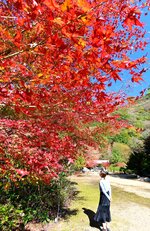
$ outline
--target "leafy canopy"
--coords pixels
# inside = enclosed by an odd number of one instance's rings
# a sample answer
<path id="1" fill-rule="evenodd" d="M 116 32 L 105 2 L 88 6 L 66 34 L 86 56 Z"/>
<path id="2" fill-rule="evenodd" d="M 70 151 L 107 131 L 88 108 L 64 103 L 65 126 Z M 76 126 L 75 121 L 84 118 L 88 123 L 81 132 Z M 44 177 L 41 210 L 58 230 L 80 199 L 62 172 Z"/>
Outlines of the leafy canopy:
<path id="1" fill-rule="evenodd" d="M 112 114 L 120 104 L 124 103 L 125 96 L 106 92 L 106 86 L 111 86 L 114 81 L 123 81 L 123 70 L 128 71 L 130 81 L 139 82 L 142 78 L 143 69 L 142 64 L 146 62 L 146 57 L 131 59 L 129 53 L 142 49 L 147 45 L 144 39 L 144 24 L 140 21 L 141 7 L 149 8 L 148 1 L 140 7 L 136 2 L 124 0 L 64 0 L 2 0 L 0 4 L 0 33 L 1 37 L 0 44 L 0 103 L 13 111 L 18 115 L 11 118 L 1 115 L 0 124 L 0 140 L 1 164 L 2 174 L 9 174 L 12 180 L 21 179 L 26 175 L 32 181 L 41 180 L 47 183 L 61 172 L 69 164 L 76 159 L 81 149 L 85 144 L 94 145 L 91 129 L 83 125 L 95 121 L 106 124 L 112 133 L 120 127 L 122 122 L 117 120 L 117 116 Z M 100 133 L 105 132 L 105 128 L 100 128 Z"/>

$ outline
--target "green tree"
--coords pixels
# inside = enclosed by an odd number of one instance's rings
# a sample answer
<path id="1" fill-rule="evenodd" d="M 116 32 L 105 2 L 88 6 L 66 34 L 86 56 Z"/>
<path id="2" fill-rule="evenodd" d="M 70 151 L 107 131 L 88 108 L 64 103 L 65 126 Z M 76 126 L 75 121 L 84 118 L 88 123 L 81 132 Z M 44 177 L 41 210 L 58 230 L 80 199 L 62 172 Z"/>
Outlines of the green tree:
<path id="1" fill-rule="evenodd" d="M 146 138 L 144 142 L 144 146 L 140 148 L 135 148 L 132 153 L 127 164 L 127 168 L 134 171 L 137 174 L 143 176 L 150 176 L 150 136 Z"/>

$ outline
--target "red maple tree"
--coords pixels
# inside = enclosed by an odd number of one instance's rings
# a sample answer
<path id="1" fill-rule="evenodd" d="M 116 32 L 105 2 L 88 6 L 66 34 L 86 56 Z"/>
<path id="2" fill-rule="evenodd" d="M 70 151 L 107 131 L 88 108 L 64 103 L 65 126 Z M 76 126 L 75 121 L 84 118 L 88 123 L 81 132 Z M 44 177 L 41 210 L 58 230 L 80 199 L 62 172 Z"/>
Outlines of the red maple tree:
<path id="1" fill-rule="evenodd" d="M 15 115 L 1 115 L 0 124 L 0 167 L 3 174 L 9 173 L 10 178 L 14 180 L 27 175 L 31 180 L 40 179 L 47 183 L 61 172 L 70 163 L 76 159 L 80 151 L 85 145 L 94 145 L 93 132 L 87 125 L 95 120 L 107 126 L 96 128 L 96 132 L 107 132 L 109 127 L 111 132 L 120 127 L 121 122 L 112 113 L 125 100 L 124 96 L 113 93 L 107 93 L 106 88 L 112 85 L 113 81 L 122 81 L 122 71 L 127 70 L 130 74 L 129 78 L 134 82 L 141 81 L 144 70 L 141 64 L 145 63 L 146 57 L 131 59 L 129 53 L 145 47 L 144 30 L 140 17 L 140 6 L 132 1 L 120 0 L 37 0 L 5 0 L 0 3 L 0 74 L 0 102 L 2 107 L 12 110 Z M 142 6 L 149 7 L 149 3 Z"/>

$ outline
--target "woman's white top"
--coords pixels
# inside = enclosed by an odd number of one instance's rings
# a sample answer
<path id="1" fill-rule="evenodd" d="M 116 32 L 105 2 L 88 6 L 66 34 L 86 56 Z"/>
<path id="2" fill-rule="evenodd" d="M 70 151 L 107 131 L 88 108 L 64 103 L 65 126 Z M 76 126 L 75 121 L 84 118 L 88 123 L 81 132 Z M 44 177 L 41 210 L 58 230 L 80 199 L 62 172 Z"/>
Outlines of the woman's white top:
<path id="1" fill-rule="evenodd" d="M 106 196 L 110 201 L 111 199 L 111 190 L 110 181 L 107 179 L 102 178 L 100 181 L 100 186 L 102 191 Z M 109 191 L 109 195 L 108 193 Z"/>

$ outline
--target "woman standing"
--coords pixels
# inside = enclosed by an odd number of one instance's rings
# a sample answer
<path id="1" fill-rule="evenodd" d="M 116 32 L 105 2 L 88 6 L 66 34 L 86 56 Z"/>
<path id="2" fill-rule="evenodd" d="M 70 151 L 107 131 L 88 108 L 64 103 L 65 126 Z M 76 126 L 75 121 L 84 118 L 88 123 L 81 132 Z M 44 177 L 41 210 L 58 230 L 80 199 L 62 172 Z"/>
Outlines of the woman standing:
<path id="1" fill-rule="evenodd" d="M 94 220 L 98 222 L 98 223 L 102 223 L 102 229 L 103 231 L 107 231 L 109 230 L 107 226 L 107 222 L 110 222 L 111 220 L 110 208 L 111 194 L 111 188 L 110 183 L 108 179 L 106 179 L 106 175 L 108 174 L 106 170 L 105 169 L 101 169 L 103 170 L 100 170 L 100 185 L 99 183 L 100 189 L 100 199 L 96 214 L 95 213 Z"/>

